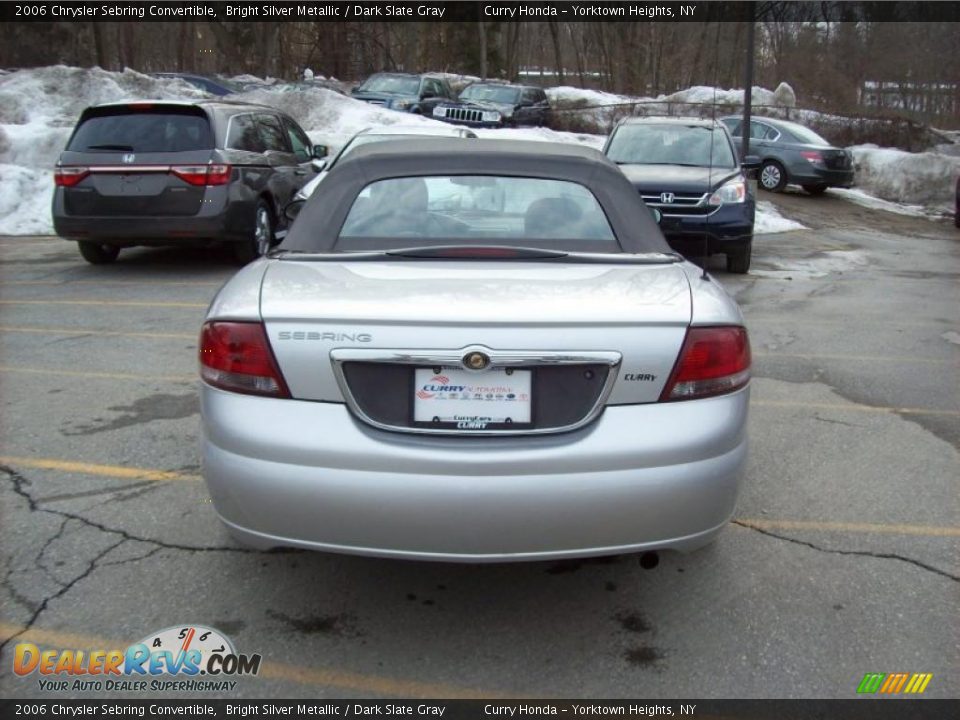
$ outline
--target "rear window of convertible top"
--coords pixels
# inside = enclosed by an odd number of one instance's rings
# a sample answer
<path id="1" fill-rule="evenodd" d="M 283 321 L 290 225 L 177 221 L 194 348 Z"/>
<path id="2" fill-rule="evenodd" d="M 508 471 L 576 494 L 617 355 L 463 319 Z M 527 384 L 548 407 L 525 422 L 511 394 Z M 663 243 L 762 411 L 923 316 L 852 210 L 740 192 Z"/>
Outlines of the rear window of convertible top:
<path id="1" fill-rule="evenodd" d="M 337 249 L 349 251 L 353 240 L 362 240 L 363 249 L 371 249 L 371 239 L 382 238 L 392 247 L 398 239 L 409 245 L 430 245 L 462 242 L 521 245 L 527 240 L 583 241 L 585 249 L 597 244 L 607 246 L 616 239 L 604 211 L 590 190 L 578 183 L 553 179 L 472 175 L 468 176 L 434 176 L 395 178 L 376 181 L 366 186 L 355 199 L 339 234 Z"/>

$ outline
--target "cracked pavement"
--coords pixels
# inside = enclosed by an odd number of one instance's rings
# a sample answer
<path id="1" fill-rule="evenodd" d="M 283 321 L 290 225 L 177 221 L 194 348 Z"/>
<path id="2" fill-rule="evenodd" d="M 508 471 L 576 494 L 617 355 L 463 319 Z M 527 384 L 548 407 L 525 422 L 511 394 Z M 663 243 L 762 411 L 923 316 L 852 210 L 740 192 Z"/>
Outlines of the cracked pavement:
<path id="1" fill-rule="evenodd" d="M 928 697 L 956 697 L 960 689 L 956 611 L 960 579 L 960 401 L 958 397 L 960 236 L 950 225 L 860 209 L 828 194 L 821 199 L 789 194 L 772 198 L 782 214 L 813 229 L 756 238 L 753 273 L 745 277 L 726 275 L 719 257 L 709 267 L 743 306 L 755 355 L 749 469 L 735 521 L 715 545 L 688 556 L 665 554 L 655 569 L 643 570 L 636 557 L 479 567 L 344 557 L 295 551 L 258 553 L 235 546 L 220 526 L 198 475 L 198 417 L 193 392 L 197 330 L 207 301 L 234 270 L 225 252 L 129 249 L 115 266 L 88 267 L 66 243 L 50 239 L 0 238 L 3 299 L 165 302 L 172 298 L 197 307 L 34 304 L 0 306 L 0 425 L 0 695 L 16 699 L 40 696 L 35 675 L 23 679 L 12 673 L 12 649 L 24 638 L 50 648 L 113 649 L 170 626 L 196 622 L 224 630 L 242 652 L 261 653 L 270 670 L 241 682 L 231 696 L 339 698 L 467 693 L 580 697 L 851 697 L 864 672 L 932 672 Z M 109 475 L 110 467 L 172 472 L 163 479 Z M 96 697 L 72 691 L 55 697 Z"/>

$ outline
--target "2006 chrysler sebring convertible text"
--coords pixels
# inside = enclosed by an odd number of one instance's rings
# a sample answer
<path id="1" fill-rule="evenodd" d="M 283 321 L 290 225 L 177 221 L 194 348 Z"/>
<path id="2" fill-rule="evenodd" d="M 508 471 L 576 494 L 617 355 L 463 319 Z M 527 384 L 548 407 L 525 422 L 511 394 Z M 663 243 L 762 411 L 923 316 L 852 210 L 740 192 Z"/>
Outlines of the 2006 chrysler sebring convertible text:
<path id="1" fill-rule="evenodd" d="M 595 150 L 545 143 L 432 140 L 362 146 L 336 167 L 306 203 L 279 250 L 239 271 L 211 303 L 201 337 L 204 474 L 217 512 L 235 537 L 253 547 L 296 546 L 319 550 L 432 560 L 477 561 L 533 560 L 665 549 L 689 550 L 712 541 L 733 513 L 745 460 L 750 350 L 741 314 L 733 301 L 695 266 L 670 251 L 649 211 L 617 167 Z"/>

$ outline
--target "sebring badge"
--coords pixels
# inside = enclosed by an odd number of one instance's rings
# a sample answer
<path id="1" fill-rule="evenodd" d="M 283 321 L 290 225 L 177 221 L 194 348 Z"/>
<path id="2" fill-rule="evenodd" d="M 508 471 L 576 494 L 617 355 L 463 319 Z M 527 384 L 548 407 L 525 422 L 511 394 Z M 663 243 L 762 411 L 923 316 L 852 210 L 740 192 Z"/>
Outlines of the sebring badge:
<path id="1" fill-rule="evenodd" d="M 135 154 L 131 153 L 127 153 L 122 156 L 122 162 L 125 164 L 130 164 L 134 163 L 135 159 Z"/>

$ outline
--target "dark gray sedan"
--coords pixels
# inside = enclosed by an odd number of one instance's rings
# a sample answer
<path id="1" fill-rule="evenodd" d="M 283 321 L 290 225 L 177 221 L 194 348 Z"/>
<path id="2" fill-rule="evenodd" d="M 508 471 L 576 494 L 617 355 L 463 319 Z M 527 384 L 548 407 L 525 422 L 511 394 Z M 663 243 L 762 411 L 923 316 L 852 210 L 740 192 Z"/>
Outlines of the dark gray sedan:
<path id="1" fill-rule="evenodd" d="M 763 189 L 773 192 L 780 192 L 789 184 L 801 185 L 809 194 L 820 195 L 829 187 L 851 187 L 854 183 L 853 156 L 848 150 L 832 146 L 829 142 L 810 129 L 793 122 L 773 118 L 757 117 L 750 122 L 750 154 L 759 156 L 762 162 L 759 177 L 759 184 Z M 721 119 L 730 131 L 738 150 L 742 151 L 743 120 L 737 115 Z"/>

